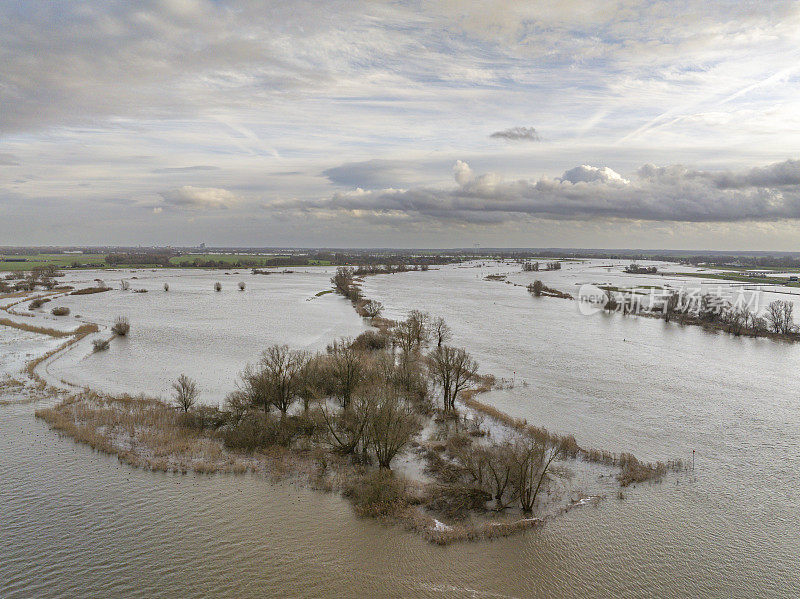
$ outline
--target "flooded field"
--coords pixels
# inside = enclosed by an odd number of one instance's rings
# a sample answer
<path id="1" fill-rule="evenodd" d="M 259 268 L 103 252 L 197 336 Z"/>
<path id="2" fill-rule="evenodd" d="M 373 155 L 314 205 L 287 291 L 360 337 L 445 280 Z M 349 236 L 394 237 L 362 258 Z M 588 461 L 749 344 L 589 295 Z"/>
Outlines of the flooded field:
<path id="1" fill-rule="evenodd" d="M 85 340 L 45 367 L 48 380 L 115 393 L 134 392 L 158 396 L 168 394 L 170 382 L 183 373 L 199 381 L 202 402 L 219 404 L 234 387 L 237 375 L 247 363 L 255 362 L 263 350 L 276 343 L 285 343 L 297 349 L 322 350 L 334 339 L 341 336 L 355 336 L 367 328 L 347 301 L 331 293 L 316 297 L 316 293 L 330 288 L 331 269 L 309 269 L 288 274 L 253 275 L 248 272 L 226 275 L 221 272 L 166 271 L 86 272 L 68 283 L 77 287 L 92 286 L 94 278 L 102 278 L 112 291 L 89 295 L 64 297 L 47 304 L 70 307 L 72 314 L 107 327 L 95 337 L 109 337 L 108 329 L 117 316 L 124 315 L 131 321 L 132 329 L 129 337 L 114 340 L 111 351 L 91 353 L 91 339 Z M 120 291 L 121 280 L 129 282 L 130 290 Z M 214 292 L 214 283 L 222 282 L 222 291 Z M 133 289 L 148 289 L 147 293 L 133 293 Z M 238 282 L 246 283 L 243 292 L 238 289 Z"/>
<path id="2" fill-rule="evenodd" d="M 800 364 L 800 345 L 735 337 L 653 319 L 612 314 L 581 315 L 572 301 L 532 297 L 524 287 L 534 279 L 574 294 L 581 283 L 664 285 L 664 277 L 624 275 L 618 262 L 569 263 L 552 273 L 521 273 L 518 265 L 455 267 L 365 278 L 365 295 L 385 303 L 390 319 L 417 308 L 445 318 L 454 333 L 453 344 L 470 349 L 482 371 L 511 380 L 514 387 L 482 395 L 480 400 L 557 432 L 574 434 L 580 444 L 634 453 L 645 459 L 695 458 L 695 471 L 668 475 L 662 483 L 636 485 L 593 506 L 580 507 L 526 534 L 491 542 L 437 547 L 399 529 L 356 518 L 343 499 L 248 475 L 184 476 L 136 470 L 54 434 L 33 417 L 34 405 L 0 405 L 0 597 L 94 596 L 387 597 L 796 597 L 800 590 L 797 492 L 800 487 L 800 406 L 795 380 Z M 336 335 L 356 335 L 366 327 L 341 296 L 314 294 L 329 287 L 330 268 L 300 274 L 260 276 L 197 272 L 80 273 L 81 287 L 102 276 L 115 290 L 51 302 L 72 308 L 71 327 L 83 319 L 108 326 L 117 315 L 126 314 L 133 324 L 130 339 L 115 340 L 110 351 L 92 355 L 88 338 L 40 368 L 47 379 L 106 390 L 165 394 L 170 380 L 182 371 L 198 379 L 206 402 L 216 403 L 230 390 L 238 370 L 272 342 L 320 350 Z M 53 339 L 2 329 L 3 373 L 12 372 L 27 354 L 41 355 L 53 345 Z M 148 294 L 118 290 L 121 277 Z M 489 273 L 507 273 L 510 283 L 483 280 Z M 48 311 L 31 320 L 53 322 Z M 224 284 L 219 294 L 211 288 L 218 279 Z M 697 281 L 673 277 L 669 284 Z"/>

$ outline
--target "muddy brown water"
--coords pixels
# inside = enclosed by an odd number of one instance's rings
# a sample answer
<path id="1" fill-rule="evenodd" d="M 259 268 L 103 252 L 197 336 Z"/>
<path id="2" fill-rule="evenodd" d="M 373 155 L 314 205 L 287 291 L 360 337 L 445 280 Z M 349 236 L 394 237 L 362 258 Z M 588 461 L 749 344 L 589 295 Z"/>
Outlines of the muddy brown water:
<path id="1" fill-rule="evenodd" d="M 574 433 L 580 443 L 618 451 L 630 450 L 647 459 L 686 458 L 696 451 L 696 470 L 626 490 L 623 501 L 611 496 L 597 506 L 578 507 L 539 530 L 491 542 L 438 547 L 404 531 L 355 517 L 343 499 L 254 476 L 186 476 L 139 471 L 54 434 L 33 417 L 34 405 L 0 406 L 0 597 L 733 597 L 795 597 L 800 595 L 800 506 L 800 396 L 796 388 L 800 346 L 732 337 L 648 319 L 580 316 L 566 301 L 532 299 L 522 288 L 480 280 L 472 270 L 452 269 L 368 278 L 365 291 L 390 306 L 389 317 L 419 306 L 446 318 L 454 329 L 455 343 L 469 347 L 485 371 L 516 380 L 514 388 L 482 396 L 482 400 L 557 431 Z M 595 276 L 586 266 L 573 265 L 557 275 L 565 285 Z"/>

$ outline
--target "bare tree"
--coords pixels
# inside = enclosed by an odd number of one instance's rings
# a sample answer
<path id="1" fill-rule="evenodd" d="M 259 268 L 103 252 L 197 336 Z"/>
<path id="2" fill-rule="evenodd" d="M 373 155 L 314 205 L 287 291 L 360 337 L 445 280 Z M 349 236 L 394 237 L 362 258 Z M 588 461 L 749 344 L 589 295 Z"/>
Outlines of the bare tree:
<path id="1" fill-rule="evenodd" d="M 331 278 L 331 282 L 337 291 L 343 295 L 349 297 L 354 280 L 354 269 L 346 267 L 338 267 L 335 275 Z"/>
<path id="2" fill-rule="evenodd" d="M 420 424 L 411 406 L 400 398 L 396 390 L 387 385 L 380 385 L 371 392 L 375 394 L 375 401 L 368 427 L 370 444 L 381 469 L 389 469 L 392 460 L 409 442 L 420 429 Z"/>
<path id="3" fill-rule="evenodd" d="M 519 500 L 523 512 L 529 513 L 533 511 L 537 497 L 551 463 L 560 453 L 559 446 L 528 437 L 521 437 L 513 444 L 514 464 L 514 484 L 516 496 Z"/>
<path id="4" fill-rule="evenodd" d="M 452 332 L 449 326 L 442 317 L 437 317 L 431 320 L 430 328 L 432 332 L 433 338 L 436 342 L 437 347 L 441 347 L 452 338 Z"/>
<path id="5" fill-rule="evenodd" d="M 347 338 L 336 341 L 328 347 L 329 356 L 328 363 L 328 372 L 332 385 L 334 395 L 340 400 L 342 407 L 347 407 L 353 394 L 359 386 L 363 384 L 369 375 L 369 370 L 366 356 L 361 352 L 356 351 L 352 346 L 352 340 Z"/>
<path id="6" fill-rule="evenodd" d="M 165 292 L 168 292 L 169 290 L 169 285 L 166 281 L 163 286 Z"/>
<path id="7" fill-rule="evenodd" d="M 427 360 L 429 369 L 434 380 L 442 387 L 443 399 L 443 407 L 445 411 L 453 410 L 457 394 L 467 387 L 477 374 L 478 365 L 464 349 L 447 346 L 437 348 L 428 355 Z"/>
<path id="8" fill-rule="evenodd" d="M 238 287 L 240 291 L 244 291 L 246 287 L 246 286 L 245 282 L 239 282 L 238 285 Z"/>
<path id="9" fill-rule="evenodd" d="M 430 319 L 429 314 L 415 310 L 409 313 L 409 317 L 405 320 L 397 324 L 393 331 L 393 336 L 398 346 L 407 354 L 420 350 L 423 345 L 427 342 L 429 335 L 428 323 Z"/>
<path id="10" fill-rule="evenodd" d="M 382 312 L 384 307 L 382 303 L 378 301 L 374 300 L 366 300 L 361 307 L 362 312 L 366 317 L 373 318 L 380 316 L 381 312 Z"/>
<path id="11" fill-rule="evenodd" d="M 768 304 L 765 317 L 772 332 L 779 334 L 788 334 L 794 329 L 793 310 L 793 303 L 789 301 L 776 300 Z"/>
<path id="12" fill-rule="evenodd" d="M 331 412 L 323 405 L 320 412 L 327 431 L 328 442 L 334 451 L 340 454 L 345 455 L 356 453 L 359 447 L 366 448 L 367 428 L 372 416 L 374 409 L 373 397 L 364 393 L 358 393 L 347 407 L 336 412 Z"/>
<path id="13" fill-rule="evenodd" d="M 129 290 L 130 286 L 130 283 L 126 280 L 121 280 L 120 283 L 120 289 L 124 291 Z"/>
<path id="14" fill-rule="evenodd" d="M 670 292 L 668 296 L 663 300 L 663 313 L 665 321 L 669 322 L 676 309 L 679 304 L 680 296 L 677 292 Z"/>
<path id="15" fill-rule="evenodd" d="M 216 292 L 220 292 L 222 289 L 222 285 L 220 282 L 216 282 L 214 285 L 214 289 Z"/>
<path id="16" fill-rule="evenodd" d="M 430 336 L 429 323 L 431 319 L 430 315 L 426 312 L 416 310 L 412 310 L 409 314 L 408 321 L 415 340 L 416 346 L 419 348 L 426 344 Z"/>
<path id="17" fill-rule="evenodd" d="M 543 285 L 542 281 L 537 279 L 532 284 L 528 286 L 528 291 L 536 297 L 541 297 L 542 293 L 544 285 Z"/>
<path id="18" fill-rule="evenodd" d="M 306 352 L 290 350 L 287 345 L 274 345 L 264 352 L 256 367 L 248 366 L 241 376 L 240 392 L 246 396 L 252 405 L 263 408 L 266 413 L 273 406 L 284 416 L 297 397 L 301 381 L 301 373 L 309 357 Z"/>
<path id="19" fill-rule="evenodd" d="M 614 291 L 610 288 L 606 288 L 603 290 L 606 296 L 606 300 L 604 304 L 604 308 L 609 312 L 614 311 L 618 308 L 619 304 L 616 298 Z"/>
<path id="20" fill-rule="evenodd" d="M 318 354 L 306 361 L 299 374 L 297 393 L 303 404 L 304 413 L 308 414 L 311 402 L 316 401 L 325 396 L 324 386 L 325 370 L 326 365 L 322 356 Z"/>
<path id="21" fill-rule="evenodd" d="M 174 389 L 173 400 L 176 405 L 186 414 L 196 403 L 199 393 L 196 382 L 184 374 L 181 374 L 176 382 L 172 383 L 172 388 Z"/>

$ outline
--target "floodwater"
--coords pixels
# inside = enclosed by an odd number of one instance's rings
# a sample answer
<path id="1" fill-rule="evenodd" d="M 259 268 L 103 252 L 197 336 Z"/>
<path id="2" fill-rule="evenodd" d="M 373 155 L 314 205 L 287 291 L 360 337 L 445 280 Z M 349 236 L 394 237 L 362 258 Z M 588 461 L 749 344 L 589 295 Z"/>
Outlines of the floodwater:
<path id="1" fill-rule="evenodd" d="M 33 405 L 0 406 L 0 597 L 114 596 L 374 597 L 795 597 L 800 595 L 800 506 L 800 400 L 794 383 L 800 360 L 800 346 L 716 334 L 646 318 L 580 314 L 572 301 L 531 297 L 524 287 L 482 280 L 490 272 L 513 272 L 509 279 L 522 285 L 536 278 L 573 293 L 577 282 L 629 282 L 631 278 L 593 263 L 573 263 L 556 273 L 518 273 L 519 267 L 458 268 L 366 278 L 365 294 L 386 304 L 391 318 L 416 307 L 444 317 L 454 330 L 453 344 L 466 346 L 480 362 L 481 371 L 514 380 L 514 388 L 483 395 L 482 400 L 558 432 L 573 433 L 582 445 L 632 452 L 647 459 L 696 458 L 696 470 L 626 490 L 624 499 L 609 497 L 598 505 L 574 509 L 538 530 L 498 541 L 437 547 L 401 530 L 356 518 L 342 499 L 250 476 L 185 476 L 138 471 L 57 436 L 33 418 Z M 184 327 L 186 340 L 195 326 L 204 341 L 195 345 L 176 336 L 174 365 L 191 354 L 227 353 L 234 344 L 221 337 L 217 346 L 201 332 L 232 317 L 236 278 L 226 276 L 224 298 L 211 297 L 203 309 L 173 315 L 174 325 Z M 147 310 L 166 310 L 164 292 L 87 296 L 98 304 L 78 302 L 83 317 L 103 314 L 107 324 L 123 308 L 142 333 L 164 321 L 161 315 L 146 323 Z M 326 287 L 324 275 L 309 274 L 285 330 L 318 301 L 328 299 L 327 313 L 342 313 L 328 320 L 336 334 L 357 334 L 361 324 L 345 315 L 351 306 L 331 294 L 306 303 L 303 297 Z M 261 331 L 257 320 L 252 335 L 235 334 L 249 359 L 278 335 Z M 108 368 L 91 383 L 114 384 L 128 357 L 112 345 Z M 80 360 L 65 357 L 47 365 L 65 377 L 89 375 Z M 171 282 L 194 278 L 200 295 L 215 275 L 189 273 Z M 136 390 L 151 391 L 156 369 L 145 372 Z M 311 325 L 296 343 L 321 347 L 325 340 L 313 340 Z M 135 313 L 135 302 L 147 298 L 154 305 Z M 273 304 L 272 295 L 264 290 L 265 315 Z M 265 329 L 279 326 L 273 316 L 265 316 Z M 204 367 L 215 364 L 213 355 L 199 358 Z"/>
<path id="2" fill-rule="evenodd" d="M 255 362 L 263 350 L 276 343 L 285 343 L 296 349 L 321 350 L 334 339 L 341 336 L 355 336 L 367 328 L 346 300 L 332 293 L 316 297 L 316 293 L 330 288 L 331 269 L 305 269 L 291 274 L 252 275 L 247 269 L 227 276 L 221 272 L 169 270 L 165 271 L 87 272 L 69 283 L 79 288 L 91 285 L 94 277 L 102 277 L 113 290 L 103 293 L 59 298 L 44 306 L 48 308 L 56 305 L 69 307 L 75 316 L 105 326 L 97 336 L 90 337 L 46 366 L 46 377 L 54 382 L 66 381 L 73 385 L 115 393 L 134 391 L 156 396 L 168 396 L 171 384 L 182 372 L 198 381 L 202 403 L 219 404 L 234 387 L 237 376 L 246 363 Z M 112 340 L 110 351 L 94 353 L 90 350 L 93 338 L 110 336 L 108 329 L 121 314 L 129 318 L 132 327 L 129 336 Z M 119 281 L 125 279 L 130 285 L 130 291 L 120 291 Z M 213 290 L 217 280 L 223 285 L 221 293 Z M 238 290 L 238 282 L 245 282 L 245 291 Z M 133 289 L 147 289 L 148 293 L 133 293 Z M 164 291 L 164 283 L 169 284 L 169 292 Z"/>

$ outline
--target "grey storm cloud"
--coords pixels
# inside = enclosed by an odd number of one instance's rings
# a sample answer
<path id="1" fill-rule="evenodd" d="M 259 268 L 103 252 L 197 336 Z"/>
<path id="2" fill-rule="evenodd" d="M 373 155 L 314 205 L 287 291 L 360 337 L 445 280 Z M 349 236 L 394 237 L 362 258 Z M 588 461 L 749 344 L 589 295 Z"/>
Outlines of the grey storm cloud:
<path id="1" fill-rule="evenodd" d="M 490 135 L 491 138 L 505 139 L 511 141 L 532 141 L 530 142 L 540 141 L 540 137 L 534 127 L 514 127 L 504 130 L 495 132 Z"/>
<path id="2" fill-rule="evenodd" d="M 434 219 L 475 224 L 507 222 L 525 216 L 562 220 L 605 218 L 652 221 L 691 222 L 716 222 L 769 221 L 800 218 L 800 161 L 789 160 L 784 162 L 738 172 L 726 171 L 699 171 L 680 166 L 657 167 L 646 164 L 629 180 L 607 167 L 579 166 L 553 178 L 505 180 L 494 173 L 475 175 L 466 163 L 458 161 L 454 167 L 455 187 L 444 189 L 425 187 L 407 189 L 357 190 L 337 193 L 325 200 L 307 201 L 297 200 L 272 203 L 271 207 L 279 211 L 300 210 L 308 213 L 346 211 L 356 216 L 406 214 L 417 219 Z"/>

